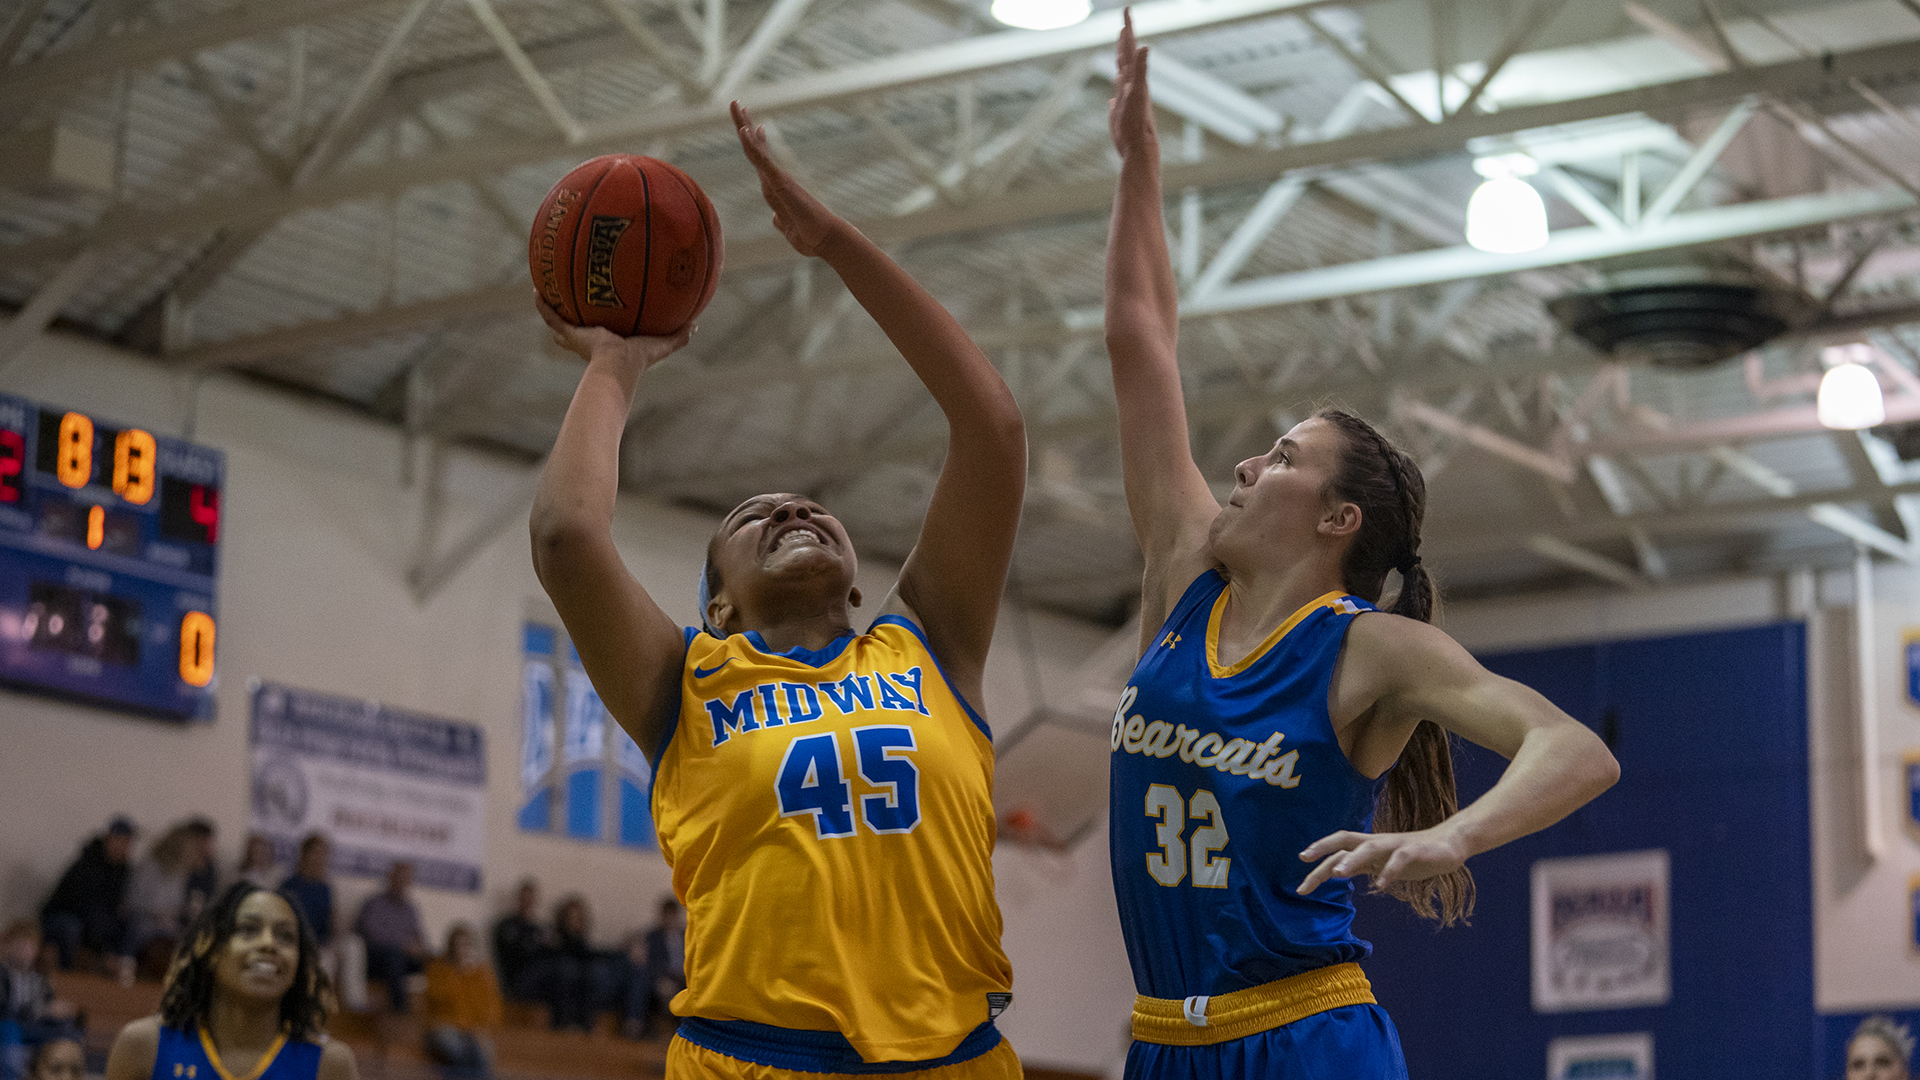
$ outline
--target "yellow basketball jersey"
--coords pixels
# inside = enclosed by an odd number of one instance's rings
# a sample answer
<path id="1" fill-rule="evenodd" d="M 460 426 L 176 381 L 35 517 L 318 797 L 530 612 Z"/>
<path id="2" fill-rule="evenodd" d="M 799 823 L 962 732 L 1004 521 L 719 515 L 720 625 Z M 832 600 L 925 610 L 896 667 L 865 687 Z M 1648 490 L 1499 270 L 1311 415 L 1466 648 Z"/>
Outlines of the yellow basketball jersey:
<path id="1" fill-rule="evenodd" d="M 844 637 L 824 650 L 771 653 L 753 632 L 720 639 L 690 630 L 679 716 L 659 756 L 652 806 L 661 847 L 688 915 L 685 960 L 688 986 L 671 1003 L 680 1016 L 749 1021 L 788 1029 L 841 1032 L 866 1061 L 918 1061 L 946 1056 L 1005 1003 L 1012 983 L 990 864 L 997 825 L 990 797 L 994 762 L 987 726 L 944 680 L 920 630 L 906 619 L 886 615 L 864 635 Z"/>

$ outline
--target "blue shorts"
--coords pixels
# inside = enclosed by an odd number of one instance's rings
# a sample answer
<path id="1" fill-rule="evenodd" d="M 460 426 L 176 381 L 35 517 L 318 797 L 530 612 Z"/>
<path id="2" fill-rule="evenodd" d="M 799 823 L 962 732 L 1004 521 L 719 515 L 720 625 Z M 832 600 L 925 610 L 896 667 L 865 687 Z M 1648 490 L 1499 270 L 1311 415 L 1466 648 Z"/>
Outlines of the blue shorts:
<path id="1" fill-rule="evenodd" d="M 1126 1062 L 1124 1080 L 1407 1080 L 1407 1071 L 1396 1029 L 1385 1011 L 1377 1005 L 1350 1005 L 1319 1013 L 1267 1031 L 1221 1043 L 1197 1046 L 1179 1046 L 1133 1041 Z"/>

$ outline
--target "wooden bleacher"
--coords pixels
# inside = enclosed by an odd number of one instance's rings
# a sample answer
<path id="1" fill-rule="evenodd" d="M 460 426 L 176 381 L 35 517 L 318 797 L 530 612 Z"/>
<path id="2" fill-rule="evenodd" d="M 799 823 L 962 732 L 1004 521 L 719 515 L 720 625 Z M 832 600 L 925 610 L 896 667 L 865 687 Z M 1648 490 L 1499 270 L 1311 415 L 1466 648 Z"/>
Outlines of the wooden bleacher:
<path id="1" fill-rule="evenodd" d="M 664 1076 L 665 1038 L 637 1041 L 619 1037 L 606 1018 L 595 1033 L 555 1032 L 544 1027 L 544 1013 L 536 1008 L 509 1005 L 506 1024 L 495 1034 L 496 1076 L 502 1080 L 631 1080 Z M 360 1014 L 341 1012 L 331 1018 L 329 1034 L 353 1047 L 364 1080 L 436 1080 L 440 1071 L 425 1058 L 422 1047 L 423 1030 L 419 1015 Z M 126 986 L 103 976 L 68 971 L 53 977 L 56 994 L 78 1004 L 86 1013 L 89 1058 L 99 1061 L 124 1023 L 158 1011 L 160 986 L 148 981 Z"/>

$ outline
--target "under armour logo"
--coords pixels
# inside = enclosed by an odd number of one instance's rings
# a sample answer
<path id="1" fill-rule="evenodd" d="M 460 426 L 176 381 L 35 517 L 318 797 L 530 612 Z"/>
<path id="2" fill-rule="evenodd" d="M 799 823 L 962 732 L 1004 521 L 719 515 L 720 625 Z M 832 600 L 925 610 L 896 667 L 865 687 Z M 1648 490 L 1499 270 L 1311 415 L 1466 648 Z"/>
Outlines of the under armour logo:
<path id="1" fill-rule="evenodd" d="M 197 1073 L 197 1065 L 191 1064 L 175 1063 L 172 1075 L 177 1078 L 184 1078 L 184 1080 L 194 1080 Z"/>
<path id="2" fill-rule="evenodd" d="M 1175 647 L 1182 639 L 1178 633 L 1174 632 L 1169 632 L 1160 644 L 1170 649 Z"/>
<path id="3" fill-rule="evenodd" d="M 1182 1003 L 1183 1016 L 1189 1024 L 1199 1027 L 1204 1027 L 1208 1025 L 1208 1020 L 1206 1012 L 1210 996 L 1204 995 L 1187 996 Z"/>

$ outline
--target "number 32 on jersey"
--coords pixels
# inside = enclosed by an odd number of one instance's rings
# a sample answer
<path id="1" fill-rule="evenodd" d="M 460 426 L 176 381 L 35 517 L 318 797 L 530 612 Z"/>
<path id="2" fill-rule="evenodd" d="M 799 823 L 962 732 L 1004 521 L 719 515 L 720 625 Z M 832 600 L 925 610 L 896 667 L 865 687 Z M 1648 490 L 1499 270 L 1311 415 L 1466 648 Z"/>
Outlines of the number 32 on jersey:
<path id="1" fill-rule="evenodd" d="M 1226 888 L 1231 858 L 1213 856 L 1228 844 L 1228 832 L 1220 803 L 1211 791 L 1199 788 L 1188 800 L 1172 785 L 1152 784 L 1147 789 L 1145 809 L 1147 817 L 1159 819 L 1155 837 L 1162 850 L 1146 854 L 1148 872 L 1161 886 L 1176 887 L 1186 878 L 1191 867 L 1191 886 L 1201 888 Z M 1189 837 L 1182 839 L 1189 817 L 1198 825 Z"/>
<path id="2" fill-rule="evenodd" d="M 845 779 L 840 741 L 833 733 L 824 733 L 796 738 L 788 746 L 776 780 L 776 791 L 782 817 L 812 814 L 818 839 L 856 835 L 851 784 Z M 917 749 L 912 728 L 898 725 L 878 725 L 850 729 L 860 779 L 882 793 L 859 798 L 859 815 L 869 831 L 878 834 L 910 834 L 920 821 L 919 768 L 905 755 Z"/>

